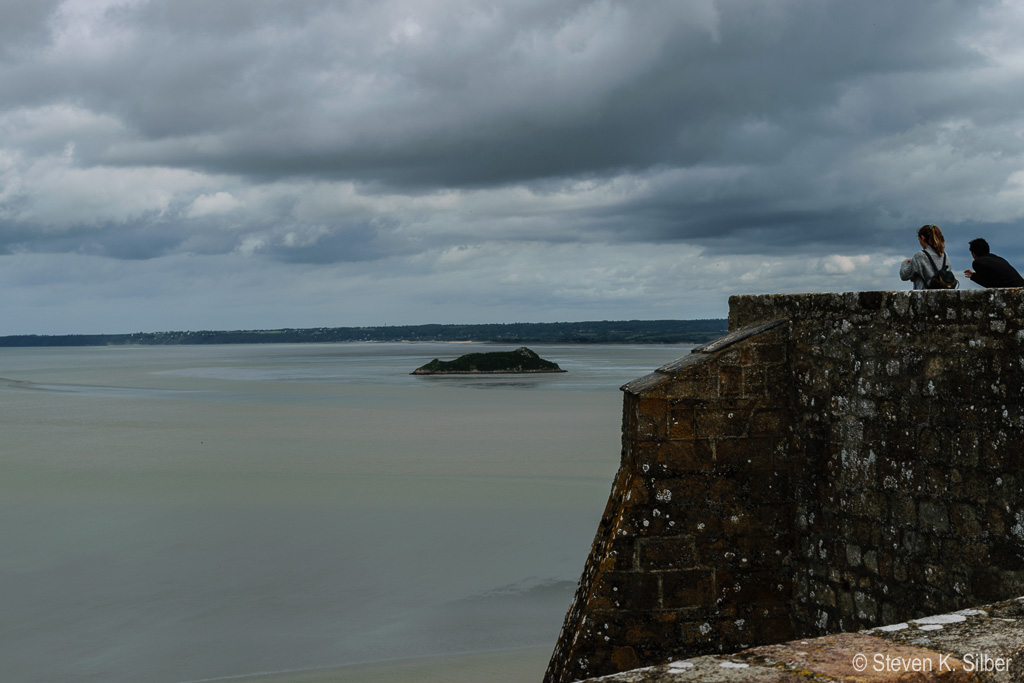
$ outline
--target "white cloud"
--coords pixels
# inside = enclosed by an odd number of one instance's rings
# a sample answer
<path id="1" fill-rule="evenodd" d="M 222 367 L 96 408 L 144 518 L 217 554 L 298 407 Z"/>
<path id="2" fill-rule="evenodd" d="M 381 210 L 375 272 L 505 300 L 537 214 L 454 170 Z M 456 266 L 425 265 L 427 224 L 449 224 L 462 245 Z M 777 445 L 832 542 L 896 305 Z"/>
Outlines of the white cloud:
<path id="1" fill-rule="evenodd" d="M 56 61 L 71 60 L 102 60 L 115 57 L 137 38 L 137 34 L 130 23 L 114 20 L 115 11 L 145 4 L 149 0 L 65 0 L 50 21 L 52 43 L 49 47 L 50 58 Z"/>
<path id="2" fill-rule="evenodd" d="M 64 154 L 59 156 L 41 157 L 12 173 L 12 182 L 22 190 L 10 203 L 16 208 L 9 209 L 11 218 L 19 222 L 41 226 L 42 231 L 61 230 L 72 226 L 127 222 L 151 213 L 161 216 L 176 197 L 189 194 L 205 185 L 202 179 L 189 171 L 161 168 L 114 168 L 108 167 L 76 168 Z"/>
<path id="3" fill-rule="evenodd" d="M 832 255 L 822 259 L 822 272 L 829 274 L 848 274 L 852 273 L 860 266 L 867 265 L 870 261 L 870 256 L 866 255 L 851 256 L 841 255 Z"/>
<path id="4" fill-rule="evenodd" d="M 201 195 L 194 200 L 186 213 L 187 216 L 194 218 L 228 213 L 243 206 L 243 202 L 234 196 L 229 192 L 223 191 L 210 194 L 205 194 Z"/>
<path id="5" fill-rule="evenodd" d="M 81 145 L 87 148 L 103 141 L 113 141 L 125 133 L 121 122 L 109 114 L 97 113 L 81 107 L 63 103 L 34 107 L 21 107 L 0 113 L 0 146 L 10 149 L 17 149 L 26 154 L 39 153 L 53 153 L 70 145 Z"/>

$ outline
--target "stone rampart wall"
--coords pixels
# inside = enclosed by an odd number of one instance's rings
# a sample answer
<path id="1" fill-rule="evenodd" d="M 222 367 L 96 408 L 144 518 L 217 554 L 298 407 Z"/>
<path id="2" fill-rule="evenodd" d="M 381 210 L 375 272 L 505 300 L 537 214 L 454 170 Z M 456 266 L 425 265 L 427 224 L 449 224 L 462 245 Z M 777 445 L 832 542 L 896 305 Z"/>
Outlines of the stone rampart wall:
<path id="1" fill-rule="evenodd" d="M 1024 594 L 1024 504 L 1021 439 L 1024 435 L 1024 292 L 1016 289 L 942 292 L 882 292 L 734 297 L 730 302 L 730 335 L 625 386 L 622 463 L 584 573 L 545 680 L 571 681 L 685 657 L 839 631 L 849 631 Z"/>
<path id="2" fill-rule="evenodd" d="M 790 448 L 812 469 L 803 485 L 797 514 L 799 572 L 795 586 L 794 616 L 801 632 L 853 630 L 1024 594 L 1024 510 L 1022 440 L 1024 433 L 1024 293 L 1020 290 L 968 290 L 948 292 L 873 292 L 838 295 L 736 297 L 731 303 L 730 324 L 743 327 L 784 314 L 792 320 L 791 377 L 794 405 L 794 438 Z"/>

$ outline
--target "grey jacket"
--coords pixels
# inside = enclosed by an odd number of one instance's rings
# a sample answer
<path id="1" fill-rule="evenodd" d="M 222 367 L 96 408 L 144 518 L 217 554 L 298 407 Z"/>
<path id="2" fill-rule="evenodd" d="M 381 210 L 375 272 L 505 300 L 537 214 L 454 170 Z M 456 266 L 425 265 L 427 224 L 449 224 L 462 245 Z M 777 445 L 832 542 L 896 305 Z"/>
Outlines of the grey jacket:
<path id="1" fill-rule="evenodd" d="M 926 284 L 937 272 L 925 254 L 925 249 L 915 253 L 911 260 L 902 262 L 900 269 L 900 278 L 905 281 L 910 280 L 913 284 L 913 290 L 926 289 Z M 941 269 L 949 254 L 940 255 L 930 246 L 926 249 L 937 267 Z"/>

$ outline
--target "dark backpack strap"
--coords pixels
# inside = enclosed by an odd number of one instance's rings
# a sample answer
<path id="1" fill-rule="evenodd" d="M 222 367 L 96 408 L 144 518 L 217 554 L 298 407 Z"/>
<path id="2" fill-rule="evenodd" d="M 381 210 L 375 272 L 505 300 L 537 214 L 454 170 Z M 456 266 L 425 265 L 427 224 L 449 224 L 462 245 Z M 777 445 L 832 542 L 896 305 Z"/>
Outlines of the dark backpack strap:
<path id="1" fill-rule="evenodd" d="M 936 274 L 937 274 L 941 271 L 936 265 L 933 259 L 926 249 L 922 249 L 922 251 L 926 256 L 931 264 Z M 943 252 L 943 268 L 945 268 L 947 263 L 947 254 Z"/>

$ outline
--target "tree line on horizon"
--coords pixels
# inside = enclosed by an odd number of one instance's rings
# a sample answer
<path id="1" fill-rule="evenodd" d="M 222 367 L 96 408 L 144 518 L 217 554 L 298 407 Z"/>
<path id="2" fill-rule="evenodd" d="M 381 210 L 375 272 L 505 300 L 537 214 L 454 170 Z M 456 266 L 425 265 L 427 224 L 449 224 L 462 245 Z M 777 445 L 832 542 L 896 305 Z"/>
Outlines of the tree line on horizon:
<path id="1" fill-rule="evenodd" d="M 299 343 L 376 342 L 451 342 L 532 343 L 569 343 L 573 344 L 606 343 L 641 344 L 705 343 L 727 333 L 726 319 L 700 319 L 702 320 L 602 321 L 540 323 L 438 324 L 357 327 L 290 328 L 269 330 L 144 332 L 123 334 L 13 335 L 0 337 L 0 347 L 33 346 L 86 346 Z"/>

